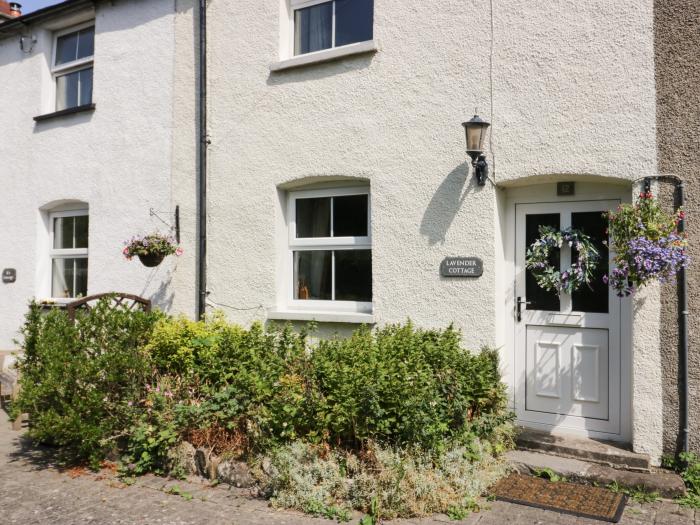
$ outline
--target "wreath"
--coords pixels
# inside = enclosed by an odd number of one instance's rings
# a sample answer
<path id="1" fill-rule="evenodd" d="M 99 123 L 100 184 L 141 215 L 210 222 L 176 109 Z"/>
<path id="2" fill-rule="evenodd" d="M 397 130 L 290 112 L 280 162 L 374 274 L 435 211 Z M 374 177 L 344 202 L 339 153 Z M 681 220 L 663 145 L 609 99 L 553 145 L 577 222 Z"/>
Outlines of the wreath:
<path id="1" fill-rule="evenodd" d="M 571 228 L 567 228 L 561 231 L 549 226 L 539 226 L 540 237 L 533 242 L 529 247 L 526 254 L 526 269 L 531 272 L 539 286 L 545 290 L 558 293 L 562 292 L 570 294 L 585 284 L 590 288 L 600 256 L 590 237 L 578 230 Z M 550 263 L 550 253 L 553 248 L 560 248 L 566 243 L 570 247 L 575 248 L 578 253 L 578 258 L 569 268 L 561 272 Z"/>

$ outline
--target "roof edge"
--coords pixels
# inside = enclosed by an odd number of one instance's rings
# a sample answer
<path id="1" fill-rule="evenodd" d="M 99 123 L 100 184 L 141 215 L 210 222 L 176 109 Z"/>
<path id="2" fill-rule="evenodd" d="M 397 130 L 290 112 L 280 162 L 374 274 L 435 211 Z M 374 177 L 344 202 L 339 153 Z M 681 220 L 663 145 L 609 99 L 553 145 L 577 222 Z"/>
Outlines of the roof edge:
<path id="1" fill-rule="evenodd" d="M 97 0 L 65 0 L 63 2 L 50 6 L 4 21 L 0 21 L 0 40 L 7 36 L 15 34 L 20 31 L 28 25 L 81 9 L 88 6 L 94 6 Z"/>

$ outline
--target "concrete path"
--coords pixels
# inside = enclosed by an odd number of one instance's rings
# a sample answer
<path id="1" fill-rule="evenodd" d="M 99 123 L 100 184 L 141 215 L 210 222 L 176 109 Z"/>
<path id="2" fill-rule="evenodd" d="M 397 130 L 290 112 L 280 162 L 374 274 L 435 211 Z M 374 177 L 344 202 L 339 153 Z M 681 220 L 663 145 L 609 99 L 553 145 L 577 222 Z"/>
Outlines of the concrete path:
<path id="1" fill-rule="evenodd" d="M 48 452 L 29 447 L 18 432 L 12 431 L 4 413 L 0 412 L 0 524 L 50 525 L 148 525 L 153 524 L 186 525 L 330 525 L 333 521 L 312 518 L 298 513 L 271 509 L 266 502 L 252 497 L 244 491 L 195 483 L 167 480 L 153 476 L 145 476 L 128 486 L 118 481 L 111 471 L 92 473 L 81 470 L 58 471 L 52 463 Z M 489 510 L 472 514 L 464 521 L 456 522 L 442 516 L 421 520 L 395 520 L 391 525 L 435 525 L 449 523 L 475 525 L 548 525 L 557 524 L 572 525 L 597 524 L 601 522 L 500 502 L 491 502 Z M 629 504 L 621 523 L 628 525 L 649 525 L 700 524 L 700 512 L 683 509 L 668 501 L 646 505 Z M 350 523 L 357 524 L 360 517 L 358 513 Z"/>

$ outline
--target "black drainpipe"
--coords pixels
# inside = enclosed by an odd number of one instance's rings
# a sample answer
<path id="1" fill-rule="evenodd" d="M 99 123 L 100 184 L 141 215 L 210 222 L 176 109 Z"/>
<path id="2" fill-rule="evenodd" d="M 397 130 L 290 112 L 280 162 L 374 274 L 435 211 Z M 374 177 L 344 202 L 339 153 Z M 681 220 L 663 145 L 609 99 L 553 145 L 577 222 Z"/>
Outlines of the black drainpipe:
<path id="1" fill-rule="evenodd" d="M 206 265 L 207 233 L 207 213 L 206 209 L 207 199 L 207 147 L 209 143 L 207 132 L 207 66 L 206 49 L 207 45 L 206 24 L 206 18 L 207 0 L 199 0 L 199 126 L 198 137 L 199 141 L 198 162 L 198 267 L 196 291 L 197 295 L 197 309 L 196 314 L 198 319 L 202 319 L 206 311 L 207 284 Z"/>
<path id="2" fill-rule="evenodd" d="M 681 444 L 683 452 L 689 452 L 689 396 L 688 373 L 688 324 L 687 326 L 688 312 L 686 268 L 681 268 L 677 279 L 678 289 L 679 333 L 679 370 L 681 377 L 681 398 L 680 402 Z M 678 206 L 682 207 L 685 203 L 685 191 L 684 182 L 681 180 L 677 182 L 678 196 Z M 681 233 L 685 231 L 685 219 L 682 217 L 678 224 L 678 229 Z"/>

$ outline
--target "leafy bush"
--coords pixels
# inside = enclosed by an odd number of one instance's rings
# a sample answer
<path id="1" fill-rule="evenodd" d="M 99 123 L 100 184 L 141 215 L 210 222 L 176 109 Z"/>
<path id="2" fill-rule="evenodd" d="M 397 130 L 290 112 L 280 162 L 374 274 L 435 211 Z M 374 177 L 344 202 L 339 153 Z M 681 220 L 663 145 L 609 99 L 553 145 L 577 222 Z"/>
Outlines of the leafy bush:
<path id="1" fill-rule="evenodd" d="M 366 328 L 359 329 L 351 338 L 321 341 L 310 357 L 311 378 L 315 388 L 315 435 L 350 448 L 359 447 L 368 440 L 394 445 L 417 445 L 429 450 L 437 450 L 454 441 L 470 441 L 473 433 L 483 437 L 483 425 L 489 418 L 505 416 L 506 394 L 500 379 L 497 353 L 489 349 L 475 355 L 460 347 L 460 333 L 451 328 L 444 330 L 417 330 L 410 324 L 390 326 L 373 332 Z"/>
<path id="2" fill-rule="evenodd" d="M 312 442 L 326 442 L 352 449 L 360 448 L 369 440 L 396 446 L 418 446 L 437 451 L 453 442 L 469 443 L 474 437 L 485 437 L 507 420 L 505 387 L 500 381 L 497 353 L 489 349 L 474 355 L 460 347 L 460 333 L 451 328 L 444 330 L 417 330 L 411 324 L 391 326 L 374 331 L 362 327 L 347 339 L 338 338 L 321 341 L 312 349 L 305 333 L 295 334 L 288 326 L 280 330 L 264 330 L 259 323 L 246 330 L 228 324 L 219 316 L 205 322 L 164 319 L 157 324 L 147 347 L 162 374 L 177 374 L 191 384 L 174 395 L 181 400 L 176 409 L 181 427 L 189 429 L 224 428 L 232 432 L 244 432 L 249 446 L 255 451 L 302 438 Z"/>
<path id="3" fill-rule="evenodd" d="M 32 303 L 22 331 L 24 351 L 18 362 L 21 388 L 13 413 L 27 412 L 31 414 L 30 437 L 61 446 L 65 452 L 74 457 L 96 462 L 117 445 L 125 430 L 130 427 L 136 415 L 135 403 L 141 398 L 143 389 L 152 371 L 150 356 L 142 349 L 161 313 L 133 312 L 124 307 L 113 309 L 106 298 L 90 310 L 77 312 L 75 323 L 71 322 L 65 312 L 56 310 L 43 314 L 38 305 Z"/>
<path id="4" fill-rule="evenodd" d="M 475 507 L 474 499 L 504 470 L 497 456 L 512 444 L 513 429 L 499 370 L 497 351 L 486 349 L 474 354 L 462 348 L 457 330 L 419 330 L 409 323 L 375 330 L 360 328 L 349 339 L 335 338 L 311 344 L 305 332 L 296 333 L 289 327 L 265 329 L 260 323 L 246 329 L 230 324 L 217 314 L 202 322 L 110 308 L 106 300 L 90 311 L 80 313 L 74 325 L 61 310 L 42 315 L 36 306 L 31 307 L 23 332 L 25 353 L 19 365 L 22 388 L 18 409 L 31 413 L 33 437 L 58 444 L 75 458 L 97 462 L 117 447 L 123 455 L 124 473 L 165 472 L 172 449 L 184 440 L 213 454 L 258 460 L 259 478 L 276 503 L 321 516 L 346 519 L 353 508 L 370 513 L 371 519 L 445 512 L 459 517 Z"/>

